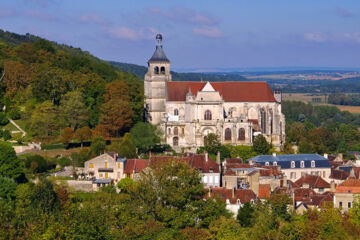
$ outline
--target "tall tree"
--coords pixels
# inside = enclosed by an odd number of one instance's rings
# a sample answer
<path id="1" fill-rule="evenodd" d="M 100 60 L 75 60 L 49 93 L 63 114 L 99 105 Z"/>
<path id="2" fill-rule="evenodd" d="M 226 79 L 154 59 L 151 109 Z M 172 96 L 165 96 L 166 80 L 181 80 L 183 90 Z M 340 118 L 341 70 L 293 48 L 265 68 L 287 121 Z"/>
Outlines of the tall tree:
<path id="1" fill-rule="evenodd" d="M 23 175 L 23 169 L 20 161 L 16 155 L 16 154 L 13 148 L 9 143 L 1 142 L 0 143 L 0 176 L 10 178 L 17 180 Z"/>
<path id="2" fill-rule="evenodd" d="M 130 105 L 129 102 L 124 101 L 120 99 L 112 99 L 102 105 L 100 120 L 100 123 L 104 124 L 110 133 L 114 136 L 119 136 L 121 132 L 127 129 L 131 126 L 132 121 L 131 118 L 133 113 Z"/>
<path id="3" fill-rule="evenodd" d="M 87 126 L 85 126 L 81 128 L 76 130 L 75 135 L 74 133 L 74 137 L 75 139 L 80 141 L 81 143 L 81 147 L 83 147 L 83 142 L 87 140 L 90 140 L 92 136 L 92 133 L 89 127 Z"/>
<path id="4" fill-rule="evenodd" d="M 72 141 L 74 134 L 74 132 L 72 128 L 68 127 L 67 127 L 63 129 L 62 132 L 61 140 L 63 144 L 67 145 L 68 144 Z"/>
<path id="5" fill-rule="evenodd" d="M 19 91 L 23 91 L 30 83 L 31 78 L 31 74 L 29 70 L 22 64 L 18 62 L 10 60 L 11 61 L 5 61 L 4 64 L 5 75 L 2 81 L 6 89 L 6 94 L 11 97 L 12 97 Z"/>
<path id="6" fill-rule="evenodd" d="M 80 126 L 84 124 L 88 119 L 88 112 L 84 103 L 84 98 L 81 92 L 79 91 L 73 91 L 65 94 L 62 98 L 60 104 L 60 108 L 66 120 L 70 125 L 73 129 L 75 129 Z"/>
<path id="7" fill-rule="evenodd" d="M 130 132 L 133 138 L 134 142 L 136 146 L 140 151 L 145 152 L 149 150 L 157 144 L 160 143 L 161 138 L 162 134 L 160 130 L 155 126 L 151 125 L 152 124 L 142 122 L 138 122 L 131 130 Z"/>
<path id="8" fill-rule="evenodd" d="M 254 141 L 253 146 L 254 151 L 258 153 L 259 154 L 268 154 L 271 147 L 269 143 L 268 143 L 263 135 L 260 135 L 256 136 Z"/>

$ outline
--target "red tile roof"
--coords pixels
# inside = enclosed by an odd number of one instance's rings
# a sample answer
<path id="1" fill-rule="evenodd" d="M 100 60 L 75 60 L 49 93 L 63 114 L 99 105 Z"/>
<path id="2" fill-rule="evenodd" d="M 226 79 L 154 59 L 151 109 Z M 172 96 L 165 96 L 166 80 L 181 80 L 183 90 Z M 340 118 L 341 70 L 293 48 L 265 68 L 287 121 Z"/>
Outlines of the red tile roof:
<path id="1" fill-rule="evenodd" d="M 271 188 L 270 184 L 259 184 L 259 188 L 258 197 L 261 199 L 266 199 L 270 198 L 271 192 Z"/>
<path id="2" fill-rule="evenodd" d="M 212 173 L 210 172 L 216 173 L 220 173 L 219 165 L 213 160 L 208 156 L 208 160 L 206 160 L 206 158 L 204 154 L 194 154 L 190 156 L 190 165 L 191 167 L 196 169 L 203 173 Z"/>
<path id="3" fill-rule="evenodd" d="M 205 199 L 218 197 L 222 199 L 225 202 L 228 198 L 231 204 L 235 204 L 237 203 L 237 199 L 239 199 L 242 204 L 246 202 L 250 202 L 252 200 L 257 200 L 256 194 L 251 190 L 249 189 L 235 189 L 234 192 L 234 198 L 233 195 L 233 189 L 227 189 L 223 187 L 218 187 L 214 188 L 210 188 L 210 195 L 212 196 L 209 196 L 209 189 L 206 189 L 206 193 L 204 196 Z"/>
<path id="4" fill-rule="evenodd" d="M 125 173 L 126 174 L 138 173 L 140 172 L 148 166 L 149 162 L 149 160 L 145 159 L 128 159 L 125 164 L 124 174 Z"/>
<path id="5" fill-rule="evenodd" d="M 307 188 L 297 188 L 295 189 L 294 190 L 294 200 L 297 201 L 310 201 L 311 197 L 314 195 L 316 195 L 316 192 L 314 190 Z"/>
<path id="6" fill-rule="evenodd" d="M 360 193 L 360 179 L 349 179 L 340 184 L 336 187 L 336 193 Z"/>
<path id="7" fill-rule="evenodd" d="M 310 188 L 330 188 L 330 184 L 323 179 L 319 176 L 311 175 L 305 175 L 307 176 L 302 176 L 300 179 L 295 182 L 298 186 L 302 187 L 304 184 L 308 184 Z"/>
<path id="8" fill-rule="evenodd" d="M 348 177 L 349 175 L 350 174 L 342 170 L 331 169 L 331 173 L 329 177 L 330 178 L 338 180 L 346 180 Z"/>
<path id="9" fill-rule="evenodd" d="M 212 87 L 219 92 L 225 102 L 276 102 L 273 93 L 270 88 L 266 82 L 211 82 Z M 199 91 L 205 86 L 206 82 L 198 82 L 172 81 L 167 83 L 167 87 L 168 101 L 186 101 L 186 94 L 190 91 L 196 96 Z"/>

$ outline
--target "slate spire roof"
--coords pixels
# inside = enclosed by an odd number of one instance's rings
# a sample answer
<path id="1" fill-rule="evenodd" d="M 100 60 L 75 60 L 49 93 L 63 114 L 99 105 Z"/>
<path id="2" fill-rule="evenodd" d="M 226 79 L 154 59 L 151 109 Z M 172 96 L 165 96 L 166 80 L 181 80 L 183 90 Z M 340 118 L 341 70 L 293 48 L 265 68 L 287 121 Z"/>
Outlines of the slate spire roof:
<path id="1" fill-rule="evenodd" d="M 157 34 L 156 36 L 156 40 L 157 44 L 156 49 L 153 55 L 149 60 L 148 62 L 170 62 L 165 53 L 162 47 L 162 36 L 161 34 Z"/>

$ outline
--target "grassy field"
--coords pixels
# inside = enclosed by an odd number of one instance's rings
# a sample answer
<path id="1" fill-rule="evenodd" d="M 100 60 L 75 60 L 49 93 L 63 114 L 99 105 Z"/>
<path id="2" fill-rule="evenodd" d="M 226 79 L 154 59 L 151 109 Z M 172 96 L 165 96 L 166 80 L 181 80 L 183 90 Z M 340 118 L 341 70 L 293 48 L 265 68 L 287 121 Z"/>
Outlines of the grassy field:
<path id="1" fill-rule="evenodd" d="M 36 151 L 27 151 L 20 155 L 26 154 L 27 155 L 40 155 L 46 157 L 54 157 L 58 156 L 67 157 L 71 156 L 71 153 L 76 152 L 80 152 L 82 148 L 73 148 L 71 149 L 67 149 L 69 150 L 63 149 L 46 150 Z"/>
<path id="2" fill-rule="evenodd" d="M 359 114 L 360 114 L 360 106 L 352 106 L 336 105 L 332 105 L 335 106 L 341 110 L 342 111 L 349 111 L 350 113 Z"/>

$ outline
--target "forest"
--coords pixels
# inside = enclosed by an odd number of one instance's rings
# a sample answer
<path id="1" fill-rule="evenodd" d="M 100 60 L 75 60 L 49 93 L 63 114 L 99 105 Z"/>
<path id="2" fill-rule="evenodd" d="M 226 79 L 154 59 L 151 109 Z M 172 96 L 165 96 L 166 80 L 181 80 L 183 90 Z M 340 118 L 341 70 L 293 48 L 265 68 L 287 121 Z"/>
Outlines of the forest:
<path id="1" fill-rule="evenodd" d="M 115 69 L 106 62 L 99 59 L 80 49 L 51 42 L 28 34 L 26 36 L 0 31 L 0 67 L 2 79 L 0 89 L 0 107 L 6 111 L 0 116 L 3 120 L 0 124 L 7 125 L 7 117 L 15 120 L 24 127 L 27 133 L 26 139 L 22 139 L 23 136 L 12 137 L 20 142 L 31 140 L 46 142 L 52 142 L 61 141 L 61 135 L 74 135 L 76 140 L 82 142 L 91 138 L 87 133 L 91 130 L 94 136 L 106 138 L 116 138 L 122 135 L 138 122 L 143 120 L 143 83 L 136 75 Z"/>

